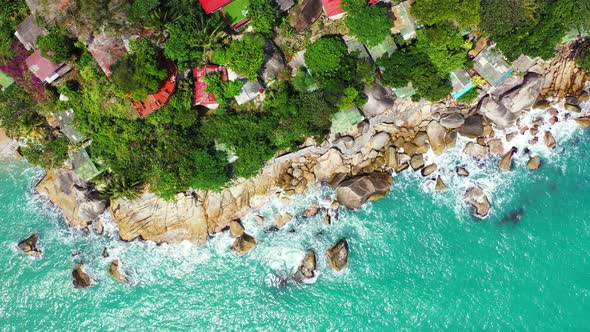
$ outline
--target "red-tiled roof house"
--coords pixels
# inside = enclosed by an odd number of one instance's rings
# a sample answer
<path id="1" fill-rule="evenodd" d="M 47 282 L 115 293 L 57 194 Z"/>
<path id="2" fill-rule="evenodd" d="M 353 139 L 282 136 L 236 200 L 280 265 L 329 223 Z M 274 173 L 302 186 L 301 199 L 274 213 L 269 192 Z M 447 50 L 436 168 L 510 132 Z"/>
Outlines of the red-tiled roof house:
<path id="1" fill-rule="evenodd" d="M 193 69 L 194 83 L 194 106 L 200 105 L 206 107 L 210 109 L 216 109 L 219 105 L 219 103 L 215 96 L 213 92 L 207 92 L 207 84 L 204 79 L 205 76 L 216 73 L 221 73 L 221 79 L 226 82 L 228 78 L 227 70 L 224 66 L 212 65 L 208 65 Z"/>

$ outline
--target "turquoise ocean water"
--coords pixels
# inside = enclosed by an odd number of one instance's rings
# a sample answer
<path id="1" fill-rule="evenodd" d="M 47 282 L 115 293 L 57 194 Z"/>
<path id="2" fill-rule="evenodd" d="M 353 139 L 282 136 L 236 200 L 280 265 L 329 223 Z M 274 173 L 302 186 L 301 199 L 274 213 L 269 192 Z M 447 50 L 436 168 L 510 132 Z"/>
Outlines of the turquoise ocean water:
<path id="1" fill-rule="evenodd" d="M 494 166 L 495 159 L 479 162 L 470 161 L 451 151 L 436 160 L 450 190 L 441 193 L 432 191 L 434 182 L 408 173 L 396 177 L 391 194 L 383 199 L 369 204 L 360 211 L 342 211 L 339 219 L 330 226 L 323 225 L 321 216 L 308 220 L 297 220 L 279 232 L 265 233 L 265 228 L 246 218 L 245 229 L 257 237 L 259 246 L 247 256 L 237 257 L 230 252 L 231 239 L 225 234 L 218 236 L 205 246 L 122 243 L 111 224 L 103 236 L 69 229 L 58 212 L 31 189 L 43 173 L 21 161 L 0 161 L 0 331 L 44 330 L 290 330 L 297 331 L 320 330 L 451 330 L 582 331 L 590 328 L 590 133 L 564 124 L 554 127 L 559 146 L 553 153 L 541 148 L 532 150 L 543 157 L 544 164 L 537 173 L 524 170 L 525 156 L 516 160 L 514 171 L 501 174 Z M 479 183 L 490 196 L 494 208 L 489 219 L 474 221 L 461 200 L 461 193 L 473 183 Z M 320 275 L 314 284 L 297 284 L 286 280 L 309 248 L 318 251 Z M 348 237 L 351 254 L 348 268 L 342 273 L 334 273 L 327 266 L 324 251 L 342 236 Z M 16 251 L 16 242 L 38 230 L 44 255 L 39 259 L 31 259 Z M 82 258 L 98 285 L 82 290 L 72 288 L 71 269 Z M 262 214 L 270 215 L 280 208 L 296 213 L 315 201 L 333 193 L 323 188 L 301 198 L 289 207 L 281 207 L 274 201 Z M 121 286 L 107 275 L 108 266 L 113 257 L 120 258 L 134 280 L 134 286 Z M 466 179 L 452 178 L 450 170 L 458 164 L 466 164 L 473 175 Z M 101 258 L 104 246 L 111 252 L 111 258 Z"/>

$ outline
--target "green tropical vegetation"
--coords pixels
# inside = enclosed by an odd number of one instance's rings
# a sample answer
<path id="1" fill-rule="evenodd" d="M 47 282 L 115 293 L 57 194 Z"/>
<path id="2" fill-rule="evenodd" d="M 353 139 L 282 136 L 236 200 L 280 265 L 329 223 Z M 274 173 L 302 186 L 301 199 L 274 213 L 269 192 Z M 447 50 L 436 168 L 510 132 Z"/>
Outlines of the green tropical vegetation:
<path id="1" fill-rule="evenodd" d="M 0 123 L 11 137 L 27 137 L 27 146 L 21 151 L 31 162 L 46 167 L 60 167 L 74 146 L 48 124 L 44 117 L 57 110 L 75 109 L 75 128 L 92 141 L 87 151 L 98 168 L 106 170 L 97 181 L 105 184 L 103 195 L 108 198 L 136 198 L 146 188 L 169 200 L 189 188 L 219 190 L 234 178 L 255 176 L 267 161 L 280 151 L 296 150 L 308 137 L 320 142 L 330 133 L 331 119 L 339 110 L 363 106 L 368 100 L 363 91 L 376 81 L 394 88 L 413 87 L 417 94 L 412 98 L 438 101 L 447 97 L 452 89 L 449 80 L 449 72 L 472 66 L 466 52 L 473 46 L 464 35 L 470 30 L 491 38 L 510 60 L 524 54 L 550 58 L 563 37 L 573 29 L 589 31 L 590 5 L 585 1 L 543 0 L 417 0 L 411 11 L 421 25 L 414 40 L 404 41 L 397 37 L 398 51 L 384 55 L 375 63 L 358 52 L 349 52 L 341 34 L 346 32 L 368 47 L 379 45 L 389 34 L 393 23 L 389 4 L 368 5 L 367 0 L 343 0 L 342 7 L 348 13 L 341 22 L 318 22 L 309 30 L 299 33 L 280 12 L 274 1 L 250 0 L 246 9 L 252 17 L 251 26 L 255 32 L 231 31 L 220 12 L 206 15 L 196 0 L 87 0 L 70 2 L 63 13 L 46 22 L 50 33 L 37 41 L 44 54 L 56 62 L 66 61 L 76 67 L 72 74 L 39 92 L 21 83 L 34 81 L 28 72 L 0 96 Z M 194 81 L 188 69 L 212 63 L 225 66 L 250 80 L 258 79 L 265 60 L 265 49 L 273 42 L 279 43 L 288 62 L 299 51 L 305 50 L 303 63 L 280 73 L 273 85 L 265 86 L 264 100 L 238 106 L 232 100 L 242 87 L 243 81 L 222 81 L 219 74 L 206 75 L 207 91 L 214 93 L 221 105 L 216 111 L 194 106 Z M 84 45 L 85 39 L 74 38 L 72 30 L 84 36 L 96 31 L 142 37 L 130 39 L 130 53 L 111 66 L 111 78 L 107 78 Z M 158 89 L 167 74 L 162 65 L 163 57 L 174 61 L 180 70 L 174 93 L 166 105 L 145 118 L 139 118 L 128 97 L 140 100 Z M 0 3 L 0 62 L 12 58 L 13 29 L 29 14 L 24 0 L 8 0 Z M 478 90 L 474 88 L 458 100 L 469 102 L 477 98 Z M 577 61 L 583 69 L 590 69 L 589 51 Z M 486 83 L 480 77 L 474 76 L 473 85 Z M 58 100 L 59 93 L 68 96 L 68 102 Z"/>
<path id="2" fill-rule="evenodd" d="M 350 34 L 356 38 L 362 43 L 370 47 L 375 46 L 384 41 L 386 37 L 390 35 L 392 23 L 388 15 L 388 8 L 380 6 L 369 5 L 367 1 L 349 0 L 343 0 L 342 5 L 343 9 L 349 13 L 345 19 Z"/>
<path id="3" fill-rule="evenodd" d="M 111 78 L 114 84 L 124 93 L 130 94 L 133 99 L 142 100 L 146 98 L 148 94 L 157 90 L 161 84 L 161 82 L 167 75 L 165 70 L 160 66 L 158 50 L 149 37 L 140 37 L 130 42 L 131 53 L 120 60 L 111 67 L 112 74 Z"/>
<path id="4" fill-rule="evenodd" d="M 228 65 L 232 69 L 250 79 L 256 79 L 258 72 L 264 61 L 264 55 L 263 48 L 266 42 L 262 35 L 253 33 L 246 33 L 241 40 L 235 39 L 227 46 L 215 49 L 213 55 L 212 59 L 215 63 Z"/>

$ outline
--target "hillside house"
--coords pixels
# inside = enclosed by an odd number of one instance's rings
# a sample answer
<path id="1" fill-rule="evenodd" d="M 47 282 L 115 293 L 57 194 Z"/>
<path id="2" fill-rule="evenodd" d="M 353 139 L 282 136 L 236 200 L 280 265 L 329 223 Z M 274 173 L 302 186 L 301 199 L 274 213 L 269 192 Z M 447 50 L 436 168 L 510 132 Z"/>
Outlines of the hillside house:
<path id="1" fill-rule="evenodd" d="M 75 173 L 81 178 L 85 181 L 90 181 L 95 177 L 100 174 L 100 172 L 90 158 L 88 153 L 85 148 L 82 148 L 77 150 L 70 153 L 69 161 Z"/>
<path id="2" fill-rule="evenodd" d="M 33 15 L 31 15 L 18 25 L 16 30 L 14 34 L 24 47 L 29 51 L 36 49 L 36 41 L 38 37 L 44 36 L 48 34 L 48 32 L 45 28 L 38 25 L 36 17 Z"/>
<path id="3" fill-rule="evenodd" d="M 410 11 L 413 1 L 411 0 L 407 0 L 393 7 L 393 11 L 395 19 L 393 30 L 394 33 L 399 33 L 404 40 L 409 40 L 417 37 L 416 31 L 417 25 L 415 19 L 411 16 Z"/>
<path id="4" fill-rule="evenodd" d="M 120 36 L 112 36 L 104 32 L 91 35 L 87 42 L 87 48 L 107 77 L 111 76 L 110 67 L 123 57 L 128 53 L 125 42 Z"/>
<path id="5" fill-rule="evenodd" d="M 55 114 L 56 121 L 57 120 L 60 131 L 74 144 L 80 143 L 85 140 L 85 137 L 74 128 L 73 123 L 75 115 L 73 109 L 69 109 Z"/>
<path id="6" fill-rule="evenodd" d="M 221 73 L 221 78 L 224 82 L 228 80 L 228 75 L 226 67 L 217 65 L 208 65 L 200 67 L 193 69 L 194 85 L 194 101 L 193 105 L 196 106 L 200 105 L 206 107 L 210 109 L 215 109 L 219 107 L 219 103 L 213 92 L 207 92 L 207 84 L 204 79 L 208 75 L 217 73 Z"/>
<path id="7" fill-rule="evenodd" d="M 244 84 L 240 90 L 240 93 L 234 97 L 238 105 L 242 105 L 254 99 L 264 93 L 264 89 L 258 80 L 254 81 L 249 81 Z"/>
<path id="8" fill-rule="evenodd" d="M 493 86 L 498 87 L 510 76 L 513 70 L 509 64 L 503 59 L 502 55 L 494 51 L 488 47 L 475 57 L 473 69 L 484 79 Z"/>
<path id="9" fill-rule="evenodd" d="M 172 61 L 166 59 L 162 61 L 167 71 L 168 77 L 161 82 L 160 88 L 155 92 L 149 95 L 145 100 L 139 101 L 131 101 L 140 117 L 144 118 L 166 105 L 174 92 L 176 87 L 177 69 L 176 64 Z"/>
<path id="10" fill-rule="evenodd" d="M 71 70 L 71 66 L 66 63 L 55 64 L 50 60 L 46 58 L 41 55 L 41 52 L 38 48 L 34 53 L 29 56 L 25 61 L 28 69 L 40 80 L 45 83 L 51 83 Z"/>
<path id="11" fill-rule="evenodd" d="M 210 14 L 219 10 L 232 30 L 236 30 L 246 25 L 250 20 L 249 13 L 248 15 L 249 0 L 198 0 L 206 13 Z"/>
<path id="12" fill-rule="evenodd" d="M 460 98 L 468 92 L 474 88 L 474 86 L 471 81 L 471 77 L 467 71 L 463 69 L 460 69 L 451 73 L 450 76 L 451 84 L 453 88 L 451 95 L 456 100 Z"/>

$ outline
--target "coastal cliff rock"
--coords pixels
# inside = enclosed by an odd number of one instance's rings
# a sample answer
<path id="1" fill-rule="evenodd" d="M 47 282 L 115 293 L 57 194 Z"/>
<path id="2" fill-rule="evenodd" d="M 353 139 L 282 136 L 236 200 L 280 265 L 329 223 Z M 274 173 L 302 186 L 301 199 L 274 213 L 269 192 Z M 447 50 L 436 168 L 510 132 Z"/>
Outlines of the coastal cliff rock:
<path id="1" fill-rule="evenodd" d="M 84 267 L 84 265 L 81 261 L 79 264 L 78 262 L 72 272 L 73 282 L 74 288 L 80 289 L 81 288 L 85 288 L 94 285 L 95 283 L 89 275 L 85 272 Z"/>
<path id="2" fill-rule="evenodd" d="M 42 255 L 42 251 L 37 247 L 38 235 L 37 233 L 34 233 L 26 239 L 19 242 L 17 247 L 27 255 L 33 257 L 37 257 Z"/>
<path id="3" fill-rule="evenodd" d="M 327 251 L 327 255 L 328 261 L 333 270 L 337 272 L 341 271 L 346 267 L 348 262 L 349 250 L 347 240 L 344 238 L 342 238 L 332 247 Z"/>
<path id="4" fill-rule="evenodd" d="M 584 83 L 588 78 L 588 74 L 581 70 L 576 64 L 577 59 L 590 44 L 590 39 L 579 37 L 559 49 L 557 54 L 551 62 L 545 66 L 544 71 L 545 81 L 541 93 L 544 96 L 551 96 L 559 98 L 564 98 L 565 96 L 574 94 L 583 89 Z"/>
<path id="5" fill-rule="evenodd" d="M 81 180 L 76 174 L 71 171 L 57 169 L 47 170 L 45 177 L 36 186 L 37 192 L 48 197 L 50 201 L 62 210 L 67 220 L 70 225 L 86 229 L 91 223 L 95 222 L 102 213 L 106 210 L 107 202 L 102 199 L 97 191 L 90 185 Z"/>
<path id="6" fill-rule="evenodd" d="M 149 240 L 161 243 L 177 243 L 186 240 L 196 244 L 203 244 L 209 239 L 209 235 L 217 233 L 228 227 L 231 220 L 238 219 L 262 204 L 274 190 L 279 172 L 280 166 L 268 169 L 254 178 L 237 183 L 230 187 L 218 192 L 199 191 L 191 194 L 178 194 L 173 201 L 164 200 L 151 193 L 143 195 L 140 199 L 133 201 L 119 199 L 112 202 L 110 209 L 114 219 L 118 226 L 121 238 L 126 241 L 137 239 Z"/>
<path id="7" fill-rule="evenodd" d="M 387 173 L 372 173 L 372 174 L 357 176 L 342 182 L 336 190 L 336 197 L 340 204 L 350 209 L 355 209 L 359 208 L 368 200 L 374 200 L 385 196 L 390 190 L 393 179 L 391 175 Z"/>
<path id="8" fill-rule="evenodd" d="M 511 113 L 518 113 L 524 110 L 526 110 L 533 106 L 539 95 L 544 82 L 543 76 L 536 73 L 528 73 L 524 78 L 522 84 L 502 95 L 502 103 Z"/>

